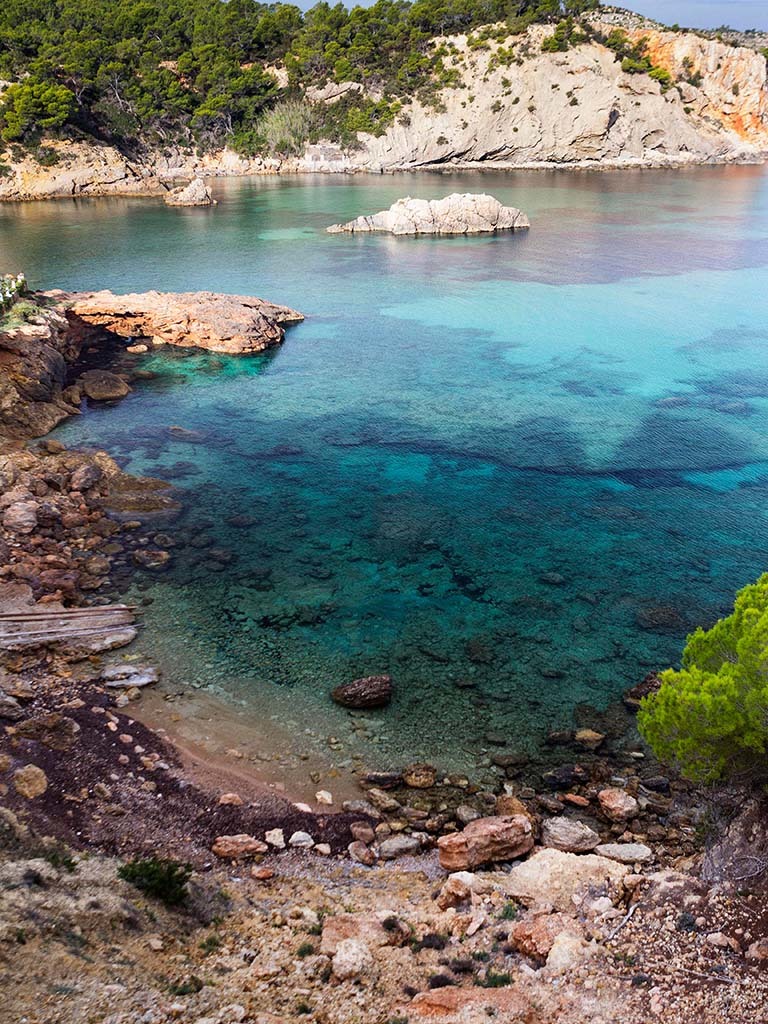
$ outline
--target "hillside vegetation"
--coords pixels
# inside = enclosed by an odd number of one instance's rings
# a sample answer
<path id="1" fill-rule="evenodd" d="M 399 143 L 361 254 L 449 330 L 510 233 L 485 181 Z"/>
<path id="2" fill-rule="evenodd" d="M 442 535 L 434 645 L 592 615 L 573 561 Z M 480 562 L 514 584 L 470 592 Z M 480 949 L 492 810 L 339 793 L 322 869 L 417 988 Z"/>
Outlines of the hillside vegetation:
<path id="1" fill-rule="evenodd" d="M 395 120 L 401 99 L 417 95 L 425 99 L 452 81 L 434 38 L 496 24 L 500 39 L 540 21 L 558 26 L 550 47 L 562 50 L 587 34 L 578 24 L 579 16 L 600 6 L 596 0 L 380 0 L 368 9 L 319 3 L 305 13 L 292 4 L 264 4 L 243 0 L 8 0 L 0 6 L 0 77 L 10 82 L 0 101 L 0 137 L 18 156 L 20 147 L 34 151 L 41 163 L 57 159 L 53 150 L 39 147 L 43 136 L 94 138 L 115 144 L 125 152 L 165 146 L 195 146 L 203 151 L 227 144 L 245 154 L 279 150 L 286 153 L 300 141 L 322 137 L 349 143 L 357 131 L 381 132 Z M 366 88 L 334 104 L 310 112 L 295 109 L 304 87 L 352 79 Z"/>

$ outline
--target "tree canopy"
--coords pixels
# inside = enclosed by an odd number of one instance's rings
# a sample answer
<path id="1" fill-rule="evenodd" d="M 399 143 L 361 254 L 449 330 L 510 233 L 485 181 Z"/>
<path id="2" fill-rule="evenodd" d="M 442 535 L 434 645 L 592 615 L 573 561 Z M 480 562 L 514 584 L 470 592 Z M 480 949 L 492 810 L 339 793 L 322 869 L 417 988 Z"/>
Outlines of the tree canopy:
<path id="1" fill-rule="evenodd" d="M 732 614 L 720 620 L 710 630 L 698 629 L 689 637 L 683 654 L 681 671 L 669 670 L 661 674 L 661 688 L 643 701 L 638 716 L 639 729 L 659 758 L 677 764 L 688 778 L 698 781 L 715 781 L 746 773 L 765 774 L 768 761 L 768 573 L 738 593 Z"/>
<path id="2" fill-rule="evenodd" d="M 556 22 L 600 5 L 595 0 L 380 0 L 367 9 L 322 1 L 305 13 L 291 3 L 263 3 L 249 0 L 6 0 L 0 6 L 0 77 L 15 83 L 0 100 L 0 132 L 6 142 L 31 142 L 43 131 L 71 129 L 130 148 L 168 144 L 209 147 L 227 142 L 242 150 L 256 150 L 261 142 L 254 132 L 259 116 L 303 85 L 351 79 L 377 88 L 390 101 L 410 94 L 428 79 L 436 67 L 429 43 L 436 36 L 503 21 L 515 32 L 538 20 Z M 350 122 L 369 128 L 376 104 L 358 99 Z M 279 87 L 273 66 L 283 61 L 289 73 L 288 89 Z"/>

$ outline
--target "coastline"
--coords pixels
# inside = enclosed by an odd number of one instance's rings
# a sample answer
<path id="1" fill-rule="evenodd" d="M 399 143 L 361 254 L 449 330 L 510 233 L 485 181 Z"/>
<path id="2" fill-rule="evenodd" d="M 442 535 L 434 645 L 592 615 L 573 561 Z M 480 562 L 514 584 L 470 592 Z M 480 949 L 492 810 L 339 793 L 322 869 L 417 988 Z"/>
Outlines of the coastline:
<path id="1" fill-rule="evenodd" d="M 198 177 L 208 184 L 229 179 L 312 176 L 381 176 L 405 174 L 466 172 L 489 173 L 527 171 L 578 173 L 604 173 L 630 171 L 686 170 L 697 168 L 733 166 L 761 166 L 768 162 L 768 150 L 761 152 L 726 153 L 718 156 L 686 154 L 661 156 L 653 159 L 633 157 L 595 160 L 481 161 L 453 160 L 444 162 L 396 163 L 389 165 L 354 164 L 345 160 L 326 162 L 296 158 L 263 161 L 259 159 L 244 161 L 241 170 L 234 166 L 229 154 L 218 167 L 217 158 L 169 168 L 158 175 L 155 164 L 142 175 L 140 165 L 131 165 L 132 176 L 125 182 L 90 180 L 88 163 L 74 164 L 60 182 L 55 172 L 47 179 L 43 168 L 37 173 L 35 185 L 12 189 L 9 181 L 0 178 L 0 203 L 27 203 L 67 199 L 76 201 L 93 198 L 137 198 L 164 199 L 172 188 Z"/>

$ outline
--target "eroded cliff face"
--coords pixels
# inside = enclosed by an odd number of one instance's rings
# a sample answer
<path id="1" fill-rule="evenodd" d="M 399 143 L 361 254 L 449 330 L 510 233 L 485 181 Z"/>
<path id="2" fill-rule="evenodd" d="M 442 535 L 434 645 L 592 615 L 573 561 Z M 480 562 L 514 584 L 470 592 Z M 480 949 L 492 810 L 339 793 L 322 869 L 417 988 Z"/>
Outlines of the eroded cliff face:
<path id="1" fill-rule="evenodd" d="M 751 49 L 733 46 L 693 34 L 659 31 L 640 26 L 626 31 L 633 42 L 645 38 L 647 52 L 653 64 L 667 69 L 680 84 L 685 105 L 692 107 L 694 116 L 718 124 L 759 149 L 768 149 L 768 89 L 766 85 L 766 62 L 763 56 Z M 692 78 L 696 86 L 688 83 Z"/>
<path id="2" fill-rule="evenodd" d="M 670 32 L 626 12 L 620 20 L 595 20 L 595 27 L 606 36 L 619 24 L 633 42 L 644 37 L 651 62 L 671 72 L 675 84 L 665 92 L 648 74 L 625 74 L 614 52 L 594 40 L 561 53 L 541 53 L 541 44 L 554 28 L 535 25 L 526 33 L 476 48 L 463 35 L 439 40 L 451 52 L 444 62 L 458 74 L 458 86 L 443 89 L 430 107 L 416 101 L 405 104 L 395 123 L 382 137 L 360 134 L 360 147 L 348 152 L 331 143 L 308 146 L 302 158 L 285 160 L 242 157 L 228 149 L 200 156 L 180 149 L 153 154 L 142 163 L 131 161 L 113 148 L 102 144 L 47 142 L 58 153 L 59 163 L 44 168 L 30 156 L 16 164 L 9 153 L 0 154 L 0 200 L 99 195 L 165 195 L 174 183 L 194 177 L 306 171 L 336 172 L 411 169 L 433 165 L 518 167 L 533 166 L 610 167 L 687 165 L 696 163 L 761 160 L 768 154 L 768 84 L 765 58 L 753 49 L 734 46 L 693 33 Z M 360 84 L 348 83 L 307 91 L 310 101 L 331 103 Z"/>
<path id="3" fill-rule="evenodd" d="M 460 76 L 460 86 L 441 91 L 437 108 L 415 102 L 405 107 L 397 122 L 382 137 L 363 136 L 363 149 L 351 157 L 354 166 L 372 169 L 412 168 L 425 165 L 491 163 L 514 166 L 545 164 L 565 165 L 652 166 L 757 158 L 768 150 L 768 96 L 765 58 L 751 50 L 731 47 L 690 34 L 636 31 L 637 38 L 648 36 L 648 50 L 653 62 L 669 69 L 677 80 L 701 77 L 699 86 L 686 81 L 663 92 L 660 84 L 645 74 L 625 74 L 612 51 L 594 41 L 560 53 L 541 53 L 541 41 L 552 29 L 536 26 L 523 36 L 513 37 L 484 50 L 472 49 L 464 35 L 445 40 L 447 46 L 456 48 L 450 62 Z M 513 47 L 514 59 L 504 62 L 503 53 Z"/>

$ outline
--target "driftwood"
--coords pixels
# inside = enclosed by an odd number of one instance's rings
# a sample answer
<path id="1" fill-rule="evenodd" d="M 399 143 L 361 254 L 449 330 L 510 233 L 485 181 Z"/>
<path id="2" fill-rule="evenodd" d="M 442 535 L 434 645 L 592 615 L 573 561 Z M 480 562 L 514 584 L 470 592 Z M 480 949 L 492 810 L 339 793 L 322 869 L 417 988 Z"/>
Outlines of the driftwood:
<path id="1" fill-rule="evenodd" d="M 8 585 L 0 589 L 0 649 L 8 650 L 49 643 L 77 641 L 92 641 L 100 637 L 106 637 L 122 628 L 133 627 L 135 607 L 123 604 L 65 609 L 60 606 L 35 604 L 31 599 L 31 593 L 27 587 Z"/>

